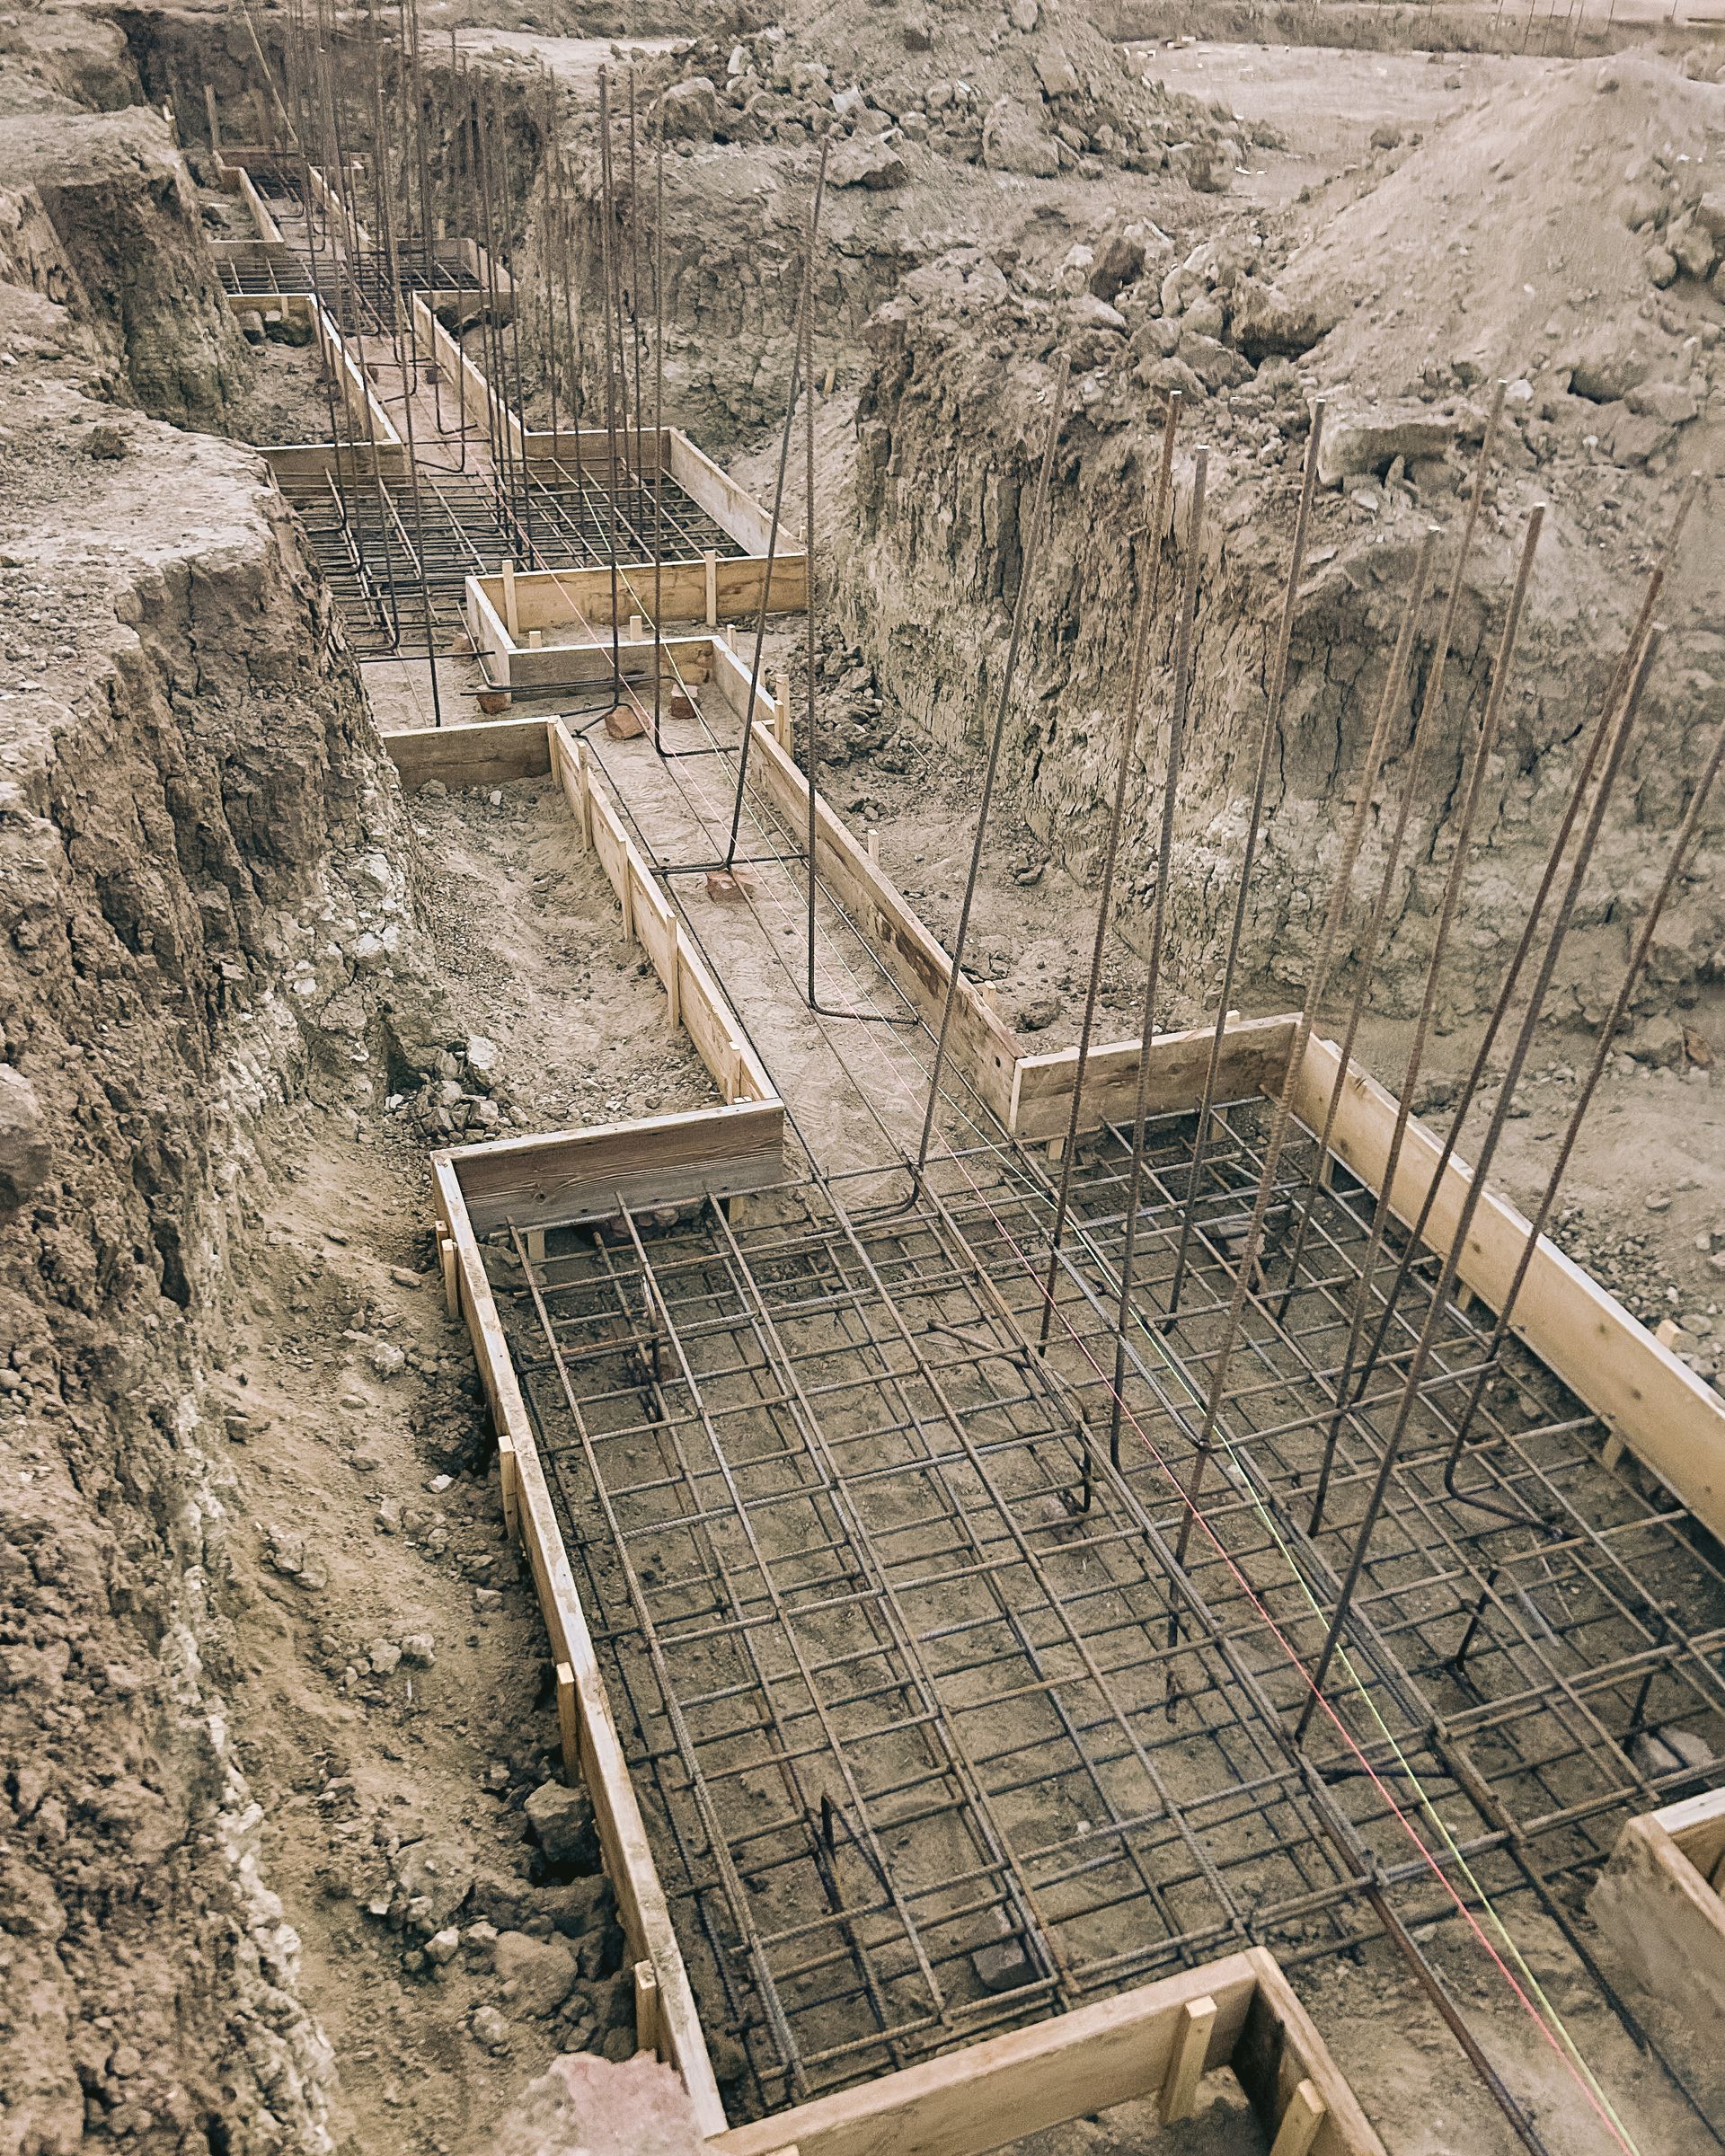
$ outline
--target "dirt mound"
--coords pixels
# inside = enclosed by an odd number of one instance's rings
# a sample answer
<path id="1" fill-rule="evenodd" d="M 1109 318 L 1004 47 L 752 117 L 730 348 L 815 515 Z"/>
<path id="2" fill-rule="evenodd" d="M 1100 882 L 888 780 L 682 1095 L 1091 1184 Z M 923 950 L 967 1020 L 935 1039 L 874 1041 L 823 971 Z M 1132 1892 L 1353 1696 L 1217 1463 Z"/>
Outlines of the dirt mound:
<path id="1" fill-rule="evenodd" d="M 1240 141 L 1198 102 L 1148 84 L 1083 13 L 1055 0 L 1013 0 L 1008 8 L 876 6 L 869 0 L 839 0 L 786 24 L 771 24 L 745 34 L 709 33 L 678 53 L 667 108 L 674 131 L 686 138 L 756 142 L 838 129 L 834 175 L 839 184 L 884 189 L 904 184 L 917 155 L 945 156 L 1024 177 L 1052 178 L 1069 171 L 1095 178 L 1108 166 L 1145 172 L 1172 168 L 1203 189 L 1225 189 L 1240 155 Z"/>
<path id="2" fill-rule="evenodd" d="M 1475 381 L 1497 374 L 1544 383 L 1589 360 L 1602 343 L 1646 346 L 1646 367 L 1677 366 L 1683 340 L 1725 320 L 1714 276 L 1720 250 L 1714 223 L 1725 228 L 1725 87 L 1686 80 L 1669 63 L 1626 57 L 1565 68 L 1535 82 L 1508 83 L 1405 155 L 1375 188 L 1327 220 L 1322 233 L 1296 251 L 1279 279 L 1288 294 L 1340 312 L 1340 323 L 1318 355 L 1325 376 L 1414 394 L 1438 372 Z M 1623 370 L 1606 366 L 1607 389 Z"/>

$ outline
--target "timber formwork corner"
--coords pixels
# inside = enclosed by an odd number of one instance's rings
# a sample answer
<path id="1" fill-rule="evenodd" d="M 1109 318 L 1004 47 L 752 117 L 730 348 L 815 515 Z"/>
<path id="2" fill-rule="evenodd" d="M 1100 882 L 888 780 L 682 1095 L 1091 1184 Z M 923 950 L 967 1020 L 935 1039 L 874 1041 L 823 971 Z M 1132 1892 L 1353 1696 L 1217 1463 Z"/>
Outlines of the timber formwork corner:
<path id="1" fill-rule="evenodd" d="M 1646 1998 L 1661 2010 L 1676 2037 L 1711 2062 L 1712 2072 L 1721 2080 L 1721 2047 L 1725 2045 L 1725 1788 L 1719 1787 L 1626 1821 L 1608 1863 L 1589 1896 L 1589 1913 Z"/>
<path id="2" fill-rule="evenodd" d="M 628 510 L 612 512 L 622 561 L 579 568 L 518 570 L 509 566 L 467 578 L 464 609 L 466 630 L 491 688 L 516 693 L 579 681 L 581 653 L 603 645 L 608 660 L 614 631 L 633 646 L 652 642 L 652 624 L 720 626 L 755 620 L 765 605 L 774 613 L 801 612 L 808 604 L 808 561 L 801 540 L 782 527 L 776 535 L 761 507 L 681 429 L 673 426 L 611 435 L 605 429 L 551 432 L 525 429 L 512 411 L 500 409 L 498 423 L 523 472 L 600 492 Z M 657 564 L 650 557 L 654 533 L 662 526 L 667 552 Z"/>

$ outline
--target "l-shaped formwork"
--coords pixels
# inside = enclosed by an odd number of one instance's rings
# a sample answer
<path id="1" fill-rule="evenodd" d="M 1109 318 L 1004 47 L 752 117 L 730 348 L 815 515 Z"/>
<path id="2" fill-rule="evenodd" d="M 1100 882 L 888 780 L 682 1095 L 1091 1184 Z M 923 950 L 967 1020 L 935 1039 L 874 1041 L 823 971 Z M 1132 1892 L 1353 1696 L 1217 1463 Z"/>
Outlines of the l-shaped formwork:
<path id="1" fill-rule="evenodd" d="M 1254 1948 L 730 2131 L 713 2140 L 714 2156 L 974 2156 L 1125 2103 L 1153 2098 L 1163 2125 L 1190 2116 L 1204 2073 L 1231 2070 L 1256 2114 L 1272 2156 L 1382 2156 L 1382 2144 L 1272 1955 Z"/>
<path id="2" fill-rule="evenodd" d="M 395 735 L 388 744 L 409 787 L 436 774 L 454 787 L 555 775 L 624 911 L 724 1093 L 725 1106 L 624 1124 L 465 1146 L 437 1157 L 438 1231 L 447 1295 L 468 1325 L 498 1436 L 505 1510 L 527 1554 L 555 1656 L 566 1759 L 589 1783 L 637 1971 L 641 2037 L 679 2067 L 703 2128 L 730 2156 L 861 2156 L 876 2151 L 960 2156 L 1136 2095 L 1154 2094 L 1218 2064 L 1232 2064 L 1271 2136 L 1275 2156 L 1376 2154 L 1376 2140 L 1268 1955 L 1253 1953 L 1161 1981 L 735 2129 L 728 2129 L 696 2005 L 483 1259 L 480 1238 L 509 1227 L 529 1237 L 632 1208 L 746 1197 L 783 1180 L 783 1106 L 590 761 L 560 721 L 534 720 Z M 1513 1320 L 1517 1334 L 1712 1531 L 1725 1533 L 1725 1405 L 1548 1241 L 1540 1241 Z M 936 1022 L 952 974 L 949 957 L 838 817 L 817 800 L 817 866 L 926 1017 Z M 969 1076 L 1022 1141 L 1064 1135 L 1077 1060 L 1072 1051 L 1028 1056 L 978 988 L 960 980 L 958 1038 Z M 1221 1098 L 1280 1094 L 1300 1028 L 1286 1015 L 1230 1022 L 1223 1032 Z M 1335 1158 L 1372 1190 L 1382 1182 L 1395 1101 L 1356 1065 L 1343 1082 L 1331 1143 Z M 1468 1290 L 1496 1309 L 1516 1268 L 1528 1224 L 1489 1190 L 1477 1209 L 1458 1270 Z M 1190 1112 L 1202 1093 L 1211 1028 L 1159 1037 L 1151 1046 L 1146 1096 L 1157 1114 Z M 1092 1054 L 1079 1122 L 1084 1130 L 1128 1116 L 1138 1090 L 1139 1044 L 1121 1041 Z M 807 818 L 807 784 L 781 740 L 778 708 L 757 698 L 754 747 L 760 789 L 795 829 Z M 1311 1038 L 1294 1074 L 1293 1105 L 1307 1129 L 1322 1128 L 1340 1061 L 1333 1043 Z M 1438 1139 L 1411 1118 L 1390 1205 L 1404 1224 L 1417 1215 L 1441 1153 Z M 1455 1160 L 1445 1170 L 1427 1235 L 1440 1250 L 1453 1236 L 1472 1171 Z M 748 675 L 721 639 L 694 664 L 740 706 Z M 1717 1894 L 1698 1878 L 1704 1914 L 1716 1925 Z"/>

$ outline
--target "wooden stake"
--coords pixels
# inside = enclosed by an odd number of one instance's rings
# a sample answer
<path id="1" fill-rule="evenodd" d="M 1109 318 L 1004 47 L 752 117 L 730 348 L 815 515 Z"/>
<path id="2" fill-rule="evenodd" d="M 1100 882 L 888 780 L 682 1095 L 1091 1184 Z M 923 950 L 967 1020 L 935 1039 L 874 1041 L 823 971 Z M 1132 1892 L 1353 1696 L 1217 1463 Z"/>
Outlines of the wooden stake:
<path id="1" fill-rule="evenodd" d="M 577 745 L 577 759 L 579 787 L 581 843 L 585 851 L 591 852 L 594 844 L 591 782 L 588 753 L 585 740 L 581 738 Z"/>
<path id="2" fill-rule="evenodd" d="M 565 1775 L 571 1785 L 585 1779 L 581 1754 L 579 1699 L 572 1669 L 568 1664 L 559 1662 L 555 1671 L 558 1715 Z"/>
<path id="3" fill-rule="evenodd" d="M 1301 2080 L 1290 2098 L 1271 2145 L 1270 2156 L 1307 2156 L 1328 2109 L 1323 2099 L 1311 2080 Z"/>
<path id="4" fill-rule="evenodd" d="M 512 1539 L 518 1538 L 518 1464 L 514 1443 L 507 1432 L 500 1432 L 499 1441 L 500 1490 L 506 1527 Z"/>
<path id="5" fill-rule="evenodd" d="M 650 1961 L 642 1959 L 634 1964 L 634 1976 L 637 2051 L 658 2054 L 659 2040 L 659 1993 L 656 1973 Z"/>
<path id="6" fill-rule="evenodd" d="M 518 641 L 518 619 L 517 603 L 515 570 L 512 563 L 505 560 L 500 566 L 503 589 L 505 623 L 508 633 L 512 641 Z"/>
<path id="7" fill-rule="evenodd" d="M 1162 2120 L 1165 2125 L 1190 2116 L 1198 2086 L 1204 2072 L 1208 2046 L 1217 2010 L 1214 1999 L 1208 1995 L 1184 2005 L 1159 2101 Z"/>
<path id="8" fill-rule="evenodd" d="M 868 857 L 871 862 L 879 863 L 879 835 L 877 827 L 868 826 L 866 834 Z"/>
<path id="9" fill-rule="evenodd" d="M 717 594 L 716 553 L 713 550 L 706 550 L 703 554 L 705 576 L 705 613 L 706 624 L 710 631 L 717 627 Z"/>
<path id="10" fill-rule="evenodd" d="M 456 1243 L 450 1236 L 439 1235 L 438 1241 L 438 1254 L 447 1312 L 453 1321 L 461 1315 L 458 1280 L 458 1264 Z"/>
<path id="11" fill-rule="evenodd" d="M 204 97 L 212 152 L 218 165 L 222 163 L 220 130 L 217 119 L 216 101 L 212 86 L 207 82 L 204 86 Z"/>

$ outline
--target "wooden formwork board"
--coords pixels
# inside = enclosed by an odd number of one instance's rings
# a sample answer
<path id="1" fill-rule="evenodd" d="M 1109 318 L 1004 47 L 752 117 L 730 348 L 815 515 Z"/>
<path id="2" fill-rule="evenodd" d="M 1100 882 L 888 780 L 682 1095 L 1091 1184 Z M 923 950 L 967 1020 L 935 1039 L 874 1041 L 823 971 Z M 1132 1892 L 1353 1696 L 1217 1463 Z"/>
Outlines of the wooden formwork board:
<path id="1" fill-rule="evenodd" d="M 493 657 L 488 670 L 500 686 L 517 686 L 511 666 L 535 632 L 548 643 L 566 649 L 610 639 L 614 624 L 624 629 L 632 616 L 650 625 L 656 594 L 660 623 L 720 623 L 752 620 L 758 614 L 768 581 L 766 560 L 752 555 L 725 559 L 618 564 L 615 609 L 610 566 L 515 573 L 507 590 L 501 571 L 467 579 L 468 627 L 477 647 Z M 772 563 L 770 605 L 774 613 L 801 611 L 807 604 L 807 561 L 798 553 L 780 556 Z M 482 600 L 490 613 L 479 614 L 474 601 Z"/>
<path id="2" fill-rule="evenodd" d="M 952 974 L 951 957 L 835 811 L 816 794 L 817 869 L 862 935 L 871 941 L 924 1021 L 938 1029 Z M 1017 1038 L 969 982 L 961 976 L 948 1040 L 958 1068 L 1004 1122 L 1009 1109 L 1019 1052 Z M 756 724 L 753 753 L 763 791 L 787 817 L 793 831 L 803 832 L 808 817 L 808 782 L 790 754 L 766 727 Z"/>
<path id="3" fill-rule="evenodd" d="M 466 1206 L 476 1233 L 488 1233 L 509 1222 L 527 1231 L 615 1216 L 621 1203 L 643 1207 L 731 1197 L 767 1188 L 783 1180 L 783 1108 L 776 1100 L 664 1115 L 607 1126 L 495 1141 L 461 1149 L 457 1154 Z"/>
<path id="4" fill-rule="evenodd" d="M 1725 1538 L 1725 1402 L 1549 1240 L 1542 1236 L 1515 1305 L 1510 1329 L 1717 1537 Z M 1494 1312 L 1500 1311 L 1525 1246 L 1530 1224 L 1515 1207 L 1488 1188 L 1476 1208 L 1458 1268 L 1461 1281 Z M 1375 1191 L 1381 1189 L 1396 1116 L 1394 1097 L 1354 1062 L 1343 1086 L 1331 1144 L 1335 1154 Z M 1416 1118 L 1410 1118 L 1389 1202 L 1404 1224 L 1417 1218 L 1441 1157 L 1441 1141 Z M 1335 1044 L 1313 1037 L 1298 1074 L 1294 1106 L 1309 1128 L 1322 1129 L 1340 1061 Z M 1432 1249 L 1448 1253 L 1473 1176 L 1467 1162 L 1455 1157 L 1446 1169 L 1425 1235 Z"/>
<path id="5" fill-rule="evenodd" d="M 461 1156 L 443 1153 L 435 1160 L 438 1240 L 452 1309 L 467 1325 L 498 1436 L 506 1515 L 527 1558 L 556 1666 L 560 1717 L 566 1729 L 566 1771 L 580 1777 L 592 1800 L 606 1866 L 632 1956 L 651 1970 L 657 2045 L 685 2081 L 700 2130 L 710 2135 L 724 2130 L 726 2118 L 684 1959 L 678 1946 L 525 1407 L 461 1188 Z"/>
<path id="6" fill-rule="evenodd" d="M 250 174 L 243 165 L 218 158 L 217 172 L 219 183 L 224 191 L 237 194 L 252 216 L 258 241 L 268 246 L 281 247 L 284 243 L 279 226 L 259 194 Z M 218 250 L 225 243 L 212 243 Z M 249 248 L 252 243 L 239 243 Z"/>
<path id="7" fill-rule="evenodd" d="M 622 430 L 615 439 L 607 429 L 529 430 L 523 439 L 528 458 L 553 460 L 575 467 L 601 484 L 612 482 L 614 449 L 617 469 L 626 477 L 650 480 L 662 472 L 749 554 L 765 557 L 771 546 L 778 561 L 801 557 L 802 536 L 782 521 L 774 544 L 770 515 L 740 483 L 733 479 L 680 428 L 667 428 Z"/>
<path id="8" fill-rule="evenodd" d="M 1230 1021 L 1224 1032 L 1216 1099 L 1225 1100 L 1280 1092 L 1297 1028 L 1296 1017 L 1288 1014 L 1251 1021 Z M 1016 1066 L 1006 1122 L 1015 1135 L 1025 1141 L 1063 1138 L 1068 1127 L 1072 1090 L 1076 1076 L 1077 1049 L 1022 1056 Z M 1191 1108 L 1201 1102 L 1214 1033 L 1214 1022 L 1208 1026 L 1155 1036 L 1152 1045 L 1146 1111 L 1154 1116 Z M 1125 1121 L 1135 1115 L 1143 1052 L 1141 1039 L 1093 1046 L 1087 1060 L 1078 1128 L 1093 1131 L 1105 1121 Z"/>
<path id="9" fill-rule="evenodd" d="M 712 2139 L 714 2156 L 973 2156 L 1124 2103 L 1156 2098 L 1164 2125 L 1190 2115 L 1198 2081 L 1205 2072 L 1231 2067 L 1262 2123 L 1274 2156 L 1384 2156 L 1382 2144 L 1269 1953 L 1254 1948 L 722 2134 Z"/>
<path id="10" fill-rule="evenodd" d="M 1662 2008 L 1675 2028 L 1717 2061 L 1725 2031 L 1725 1788 L 1685 1799 L 1625 1822 L 1609 1860 L 1589 1895 L 1588 1913 L 1644 1993 Z"/>
<path id="11" fill-rule="evenodd" d="M 438 319 L 433 307 L 420 294 L 408 295 L 411 331 L 418 356 L 432 360 L 456 392 L 462 422 L 483 423 L 500 431 L 513 443 L 518 441 L 520 428 L 507 407 L 492 390 L 488 378 L 472 361 Z"/>

